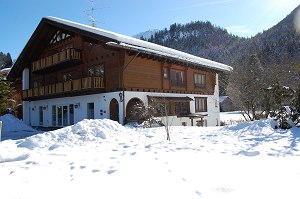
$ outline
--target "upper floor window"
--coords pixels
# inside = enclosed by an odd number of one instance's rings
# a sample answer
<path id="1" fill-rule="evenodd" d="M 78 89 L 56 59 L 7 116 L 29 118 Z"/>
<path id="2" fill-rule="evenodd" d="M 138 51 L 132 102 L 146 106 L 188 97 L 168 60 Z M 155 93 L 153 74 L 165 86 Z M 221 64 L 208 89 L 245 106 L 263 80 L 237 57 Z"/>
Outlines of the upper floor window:
<path id="1" fill-rule="evenodd" d="M 196 112 L 207 112 L 207 98 L 201 97 L 199 98 L 195 98 L 195 108 Z"/>
<path id="2" fill-rule="evenodd" d="M 94 75 L 94 67 L 90 67 L 88 70 L 88 75 L 89 77 L 93 77 Z"/>
<path id="3" fill-rule="evenodd" d="M 67 38 L 71 36 L 70 35 L 62 32 L 59 30 L 55 33 L 55 34 L 50 41 L 50 44 L 54 44 Z"/>
<path id="4" fill-rule="evenodd" d="M 90 67 L 89 66 L 88 72 L 88 76 L 91 77 L 95 76 L 96 77 L 100 77 L 104 78 L 105 68 L 104 69 L 104 64 L 100 64 L 102 65 L 98 65 Z"/>
<path id="5" fill-rule="evenodd" d="M 95 66 L 95 76 L 100 77 L 104 77 L 104 64 L 99 65 Z"/>
<path id="6" fill-rule="evenodd" d="M 205 74 L 201 74 L 195 73 L 194 76 L 194 88 L 197 89 L 206 89 L 206 76 Z"/>
<path id="7" fill-rule="evenodd" d="M 164 79 L 168 79 L 169 77 L 168 72 L 168 68 L 165 66 L 163 66 L 163 77 Z"/>
<path id="8" fill-rule="evenodd" d="M 185 73 L 184 71 L 176 70 L 171 70 L 171 85 L 173 86 L 180 87 L 184 87 L 186 85 L 185 78 Z"/>

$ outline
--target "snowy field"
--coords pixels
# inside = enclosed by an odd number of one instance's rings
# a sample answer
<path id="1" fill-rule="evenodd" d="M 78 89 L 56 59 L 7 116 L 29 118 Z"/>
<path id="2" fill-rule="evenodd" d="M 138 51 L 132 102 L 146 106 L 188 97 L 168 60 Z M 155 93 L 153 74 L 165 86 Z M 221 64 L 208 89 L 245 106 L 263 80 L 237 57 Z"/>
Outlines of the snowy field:
<path id="1" fill-rule="evenodd" d="M 299 129 L 284 130 L 275 130 L 271 128 L 270 120 L 259 121 L 229 126 L 205 128 L 195 127 L 171 127 L 171 142 L 166 141 L 166 134 L 163 127 L 146 129 L 121 126 L 117 123 L 109 120 L 85 120 L 70 127 L 35 135 L 26 139 L 14 140 L 7 140 L 0 143 L 0 198 L 6 199 L 75 198 L 119 198 L 170 198 L 191 199 L 195 198 L 212 199 L 234 199 L 299 198 L 300 162 Z"/>

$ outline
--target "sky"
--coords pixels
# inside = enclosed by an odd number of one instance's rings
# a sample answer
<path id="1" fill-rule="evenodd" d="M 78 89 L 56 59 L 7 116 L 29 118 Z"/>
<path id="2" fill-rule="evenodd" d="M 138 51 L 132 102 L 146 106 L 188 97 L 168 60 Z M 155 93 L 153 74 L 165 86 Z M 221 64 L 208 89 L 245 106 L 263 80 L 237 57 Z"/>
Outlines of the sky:
<path id="1" fill-rule="evenodd" d="M 299 0 L 183 0 L 153 0 L 149 1 L 141 0 L 50 0 L 0 0 L 0 17 L 1 21 L 0 38 L 0 51 L 6 53 L 10 53 L 13 59 L 17 59 L 29 39 L 42 18 L 46 16 L 53 16 L 85 24 L 91 24 L 88 16 L 91 15 L 91 8 L 95 8 L 92 15 L 96 22 L 97 27 L 130 36 L 149 30 L 167 28 L 174 23 L 187 23 L 193 21 L 209 21 L 213 24 L 220 27 L 225 28 L 231 33 L 239 36 L 250 37 L 270 28 L 283 19 L 300 4 Z"/>

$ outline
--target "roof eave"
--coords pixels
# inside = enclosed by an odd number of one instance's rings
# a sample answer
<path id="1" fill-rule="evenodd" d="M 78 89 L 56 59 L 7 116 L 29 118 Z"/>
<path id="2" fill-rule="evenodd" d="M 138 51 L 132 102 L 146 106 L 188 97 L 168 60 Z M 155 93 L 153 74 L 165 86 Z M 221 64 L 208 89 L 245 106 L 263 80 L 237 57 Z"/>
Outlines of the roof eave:
<path id="1" fill-rule="evenodd" d="M 150 50 L 146 50 L 141 47 L 134 46 L 129 44 L 127 45 L 122 45 L 121 43 L 111 42 L 107 42 L 106 45 L 117 48 L 133 51 L 142 53 L 150 55 L 164 58 L 174 60 L 181 62 L 199 66 L 209 68 L 217 71 L 224 72 L 230 72 L 233 70 L 232 67 L 222 64 L 223 65 L 227 67 L 221 68 L 214 67 L 199 63 L 193 62 L 195 61 L 190 61 L 185 59 L 181 59 L 178 57 L 171 56 L 166 53 L 162 52 L 161 54 L 153 52 L 151 52 L 155 50 L 148 49 Z"/>

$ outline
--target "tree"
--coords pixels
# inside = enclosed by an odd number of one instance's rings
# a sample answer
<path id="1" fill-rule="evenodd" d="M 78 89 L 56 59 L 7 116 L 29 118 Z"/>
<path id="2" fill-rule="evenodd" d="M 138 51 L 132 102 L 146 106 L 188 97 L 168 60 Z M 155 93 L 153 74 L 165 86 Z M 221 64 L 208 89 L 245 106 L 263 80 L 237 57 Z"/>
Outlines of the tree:
<path id="1" fill-rule="evenodd" d="M 271 111 L 272 112 L 279 110 L 284 106 L 289 106 L 293 105 L 293 101 L 295 96 L 295 91 L 289 87 L 285 86 L 281 86 L 278 80 L 276 80 L 274 84 L 263 90 L 264 100 L 264 107 L 265 115 L 267 118 Z"/>
<path id="2" fill-rule="evenodd" d="M 227 92 L 230 97 L 234 102 L 236 107 L 243 111 L 245 119 L 253 121 L 258 119 L 262 117 L 263 113 L 263 109 L 262 107 L 264 98 L 261 94 L 263 87 L 264 89 L 266 84 L 264 81 L 265 72 L 262 67 L 259 59 L 257 55 L 253 53 L 249 58 L 245 66 L 236 67 L 232 74 L 231 74 L 228 87 Z"/>
<path id="3" fill-rule="evenodd" d="M 149 99 L 149 102 L 147 106 L 143 103 L 137 102 L 134 104 L 132 109 L 130 113 L 132 117 L 136 118 L 138 121 L 138 123 L 143 124 L 144 127 L 148 128 L 152 127 L 153 124 L 157 124 L 161 126 L 164 126 L 166 133 L 168 142 L 169 140 L 170 142 L 170 134 L 171 126 L 173 121 L 170 116 L 169 113 L 169 104 L 167 100 L 163 97 L 162 96 L 162 100 Z M 162 118 L 157 118 L 160 117 Z"/>
<path id="4" fill-rule="evenodd" d="M 8 108 L 11 108 L 10 101 L 11 103 L 11 98 L 14 90 L 13 89 L 11 86 L 11 83 L 5 80 L 5 77 L 2 75 L 0 75 L 0 114 L 5 114 Z"/>

